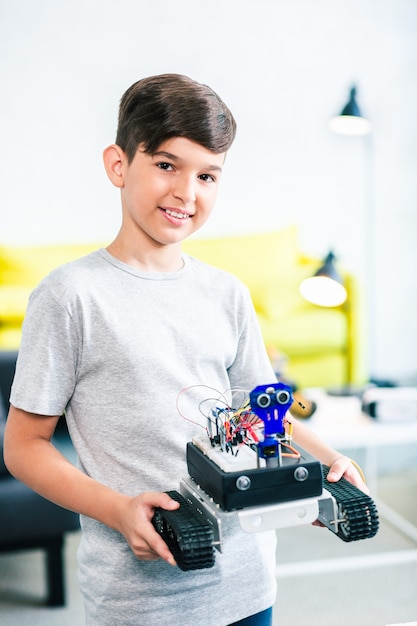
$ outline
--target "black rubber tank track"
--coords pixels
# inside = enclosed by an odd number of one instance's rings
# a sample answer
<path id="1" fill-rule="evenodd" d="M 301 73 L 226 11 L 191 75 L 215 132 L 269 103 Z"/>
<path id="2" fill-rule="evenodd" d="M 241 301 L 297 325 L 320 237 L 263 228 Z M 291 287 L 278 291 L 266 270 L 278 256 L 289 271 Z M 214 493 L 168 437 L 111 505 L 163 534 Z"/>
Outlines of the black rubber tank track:
<path id="1" fill-rule="evenodd" d="M 170 497 L 180 503 L 180 509 L 169 511 L 156 507 L 152 521 L 155 528 L 167 544 L 181 570 L 186 571 L 213 567 L 215 562 L 213 542 L 213 531 L 210 523 L 194 510 L 181 494 L 176 491 L 167 491 Z"/>
<path id="2" fill-rule="evenodd" d="M 349 542 L 364 539 L 372 538 L 378 532 L 379 524 L 378 512 L 375 504 L 371 497 L 367 495 L 342 477 L 338 482 L 327 482 L 327 476 L 329 469 L 327 466 L 323 466 L 324 483 L 323 487 L 330 492 L 337 502 L 340 522 L 335 533 L 342 541 Z"/>

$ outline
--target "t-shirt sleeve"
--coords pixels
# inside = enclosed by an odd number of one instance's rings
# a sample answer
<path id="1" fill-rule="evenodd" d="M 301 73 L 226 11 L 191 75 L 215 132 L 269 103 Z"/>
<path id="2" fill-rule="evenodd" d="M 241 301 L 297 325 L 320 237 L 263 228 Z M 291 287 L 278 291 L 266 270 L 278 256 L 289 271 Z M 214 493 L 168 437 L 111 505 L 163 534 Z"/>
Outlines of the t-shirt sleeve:
<path id="1" fill-rule="evenodd" d="M 12 387 L 10 401 L 13 406 L 29 412 L 45 415 L 62 415 L 74 389 L 79 361 L 79 339 L 74 319 L 70 311 L 62 305 L 46 285 L 41 283 L 30 296 L 22 332 L 22 340 L 18 356 L 14 381 Z"/>
<path id="2" fill-rule="evenodd" d="M 266 384 L 274 382 L 276 378 L 266 350 L 254 307 L 248 290 L 245 286 L 240 292 L 240 301 L 238 305 L 239 329 L 240 334 L 238 344 L 238 350 L 234 362 L 228 371 L 230 381 L 232 387 L 239 387 L 247 389 L 251 389 L 260 384 Z"/>

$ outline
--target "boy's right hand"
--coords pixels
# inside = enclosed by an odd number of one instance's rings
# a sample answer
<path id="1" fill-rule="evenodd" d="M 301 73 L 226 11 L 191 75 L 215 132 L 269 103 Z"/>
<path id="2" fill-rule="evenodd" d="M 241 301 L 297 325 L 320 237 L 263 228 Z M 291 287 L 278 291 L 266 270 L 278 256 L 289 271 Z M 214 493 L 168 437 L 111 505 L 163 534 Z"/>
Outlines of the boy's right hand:
<path id="1" fill-rule="evenodd" d="M 161 558 L 171 565 L 175 566 L 176 562 L 166 543 L 156 531 L 152 523 L 155 508 L 159 507 L 166 510 L 174 510 L 180 507 L 179 503 L 174 500 L 166 493 L 152 492 L 146 492 L 134 497 L 128 498 L 125 509 L 122 513 L 120 526 L 119 530 L 123 535 L 131 548 L 136 557 L 142 560 L 155 560 Z"/>

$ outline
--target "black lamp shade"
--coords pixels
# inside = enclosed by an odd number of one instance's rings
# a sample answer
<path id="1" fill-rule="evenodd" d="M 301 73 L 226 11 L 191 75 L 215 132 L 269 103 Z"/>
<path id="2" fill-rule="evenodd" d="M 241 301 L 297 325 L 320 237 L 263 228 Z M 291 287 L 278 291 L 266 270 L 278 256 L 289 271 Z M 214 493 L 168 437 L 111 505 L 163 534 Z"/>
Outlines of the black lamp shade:
<path id="1" fill-rule="evenodd" d="M 351 116 L 362 117 L 359 107 L 356 101 L 356 88 L 352 86 L 350 93 L 350 98 L 348 102 L 345 106 L 340 114 L 342 116 Z"/>
<path id="2" fill-rule="evenodd" d="M 343 281 L 335 266 L 335 261 L 336 257 L 331 250 L 326 257 L 323 266 L 320 267 L 315 274 L 315 276 L 324 276 L 336 281 L 342 284 Z"/>

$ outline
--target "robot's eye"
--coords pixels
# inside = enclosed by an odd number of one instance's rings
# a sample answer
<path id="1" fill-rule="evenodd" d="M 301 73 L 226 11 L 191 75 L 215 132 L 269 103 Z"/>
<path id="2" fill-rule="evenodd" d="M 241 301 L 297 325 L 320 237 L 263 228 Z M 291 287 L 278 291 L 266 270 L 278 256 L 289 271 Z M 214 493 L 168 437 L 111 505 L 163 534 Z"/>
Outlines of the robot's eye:
<path id="1" fill-rule="evenodd" d="M 279 391 L 276 396 L 276 399 L 279 404 L 285 404 L 290 400 L 290 396 L 289 392 L 285 391 L 281 390 L 283 391 Z"/>
<path id="2" fill-rule="evenodd" d="M 260 393 L 256 399 L 257 404 L 262 408 L 264 408 L 268 407 L 271 403 L 271 398 L 268 394 L 264 393 Z"/>

